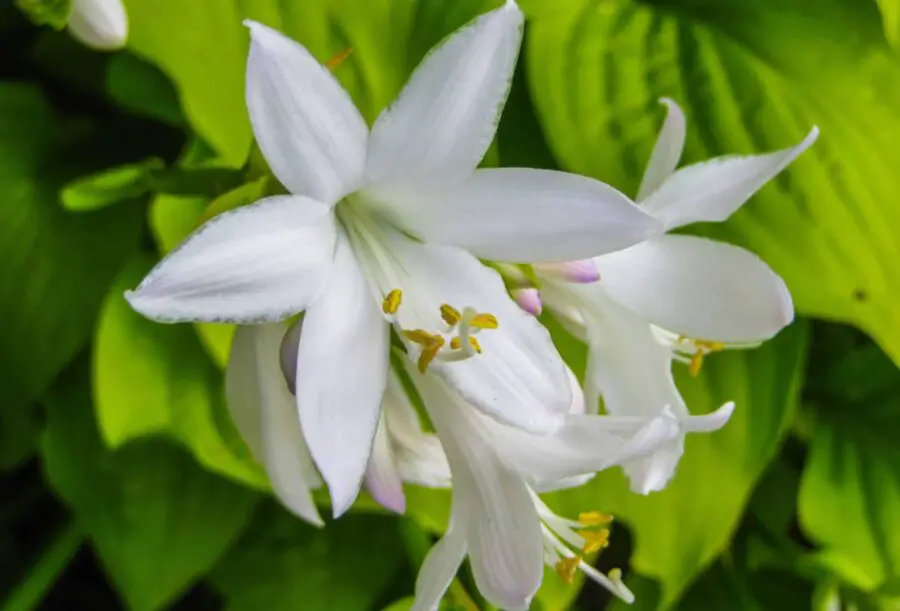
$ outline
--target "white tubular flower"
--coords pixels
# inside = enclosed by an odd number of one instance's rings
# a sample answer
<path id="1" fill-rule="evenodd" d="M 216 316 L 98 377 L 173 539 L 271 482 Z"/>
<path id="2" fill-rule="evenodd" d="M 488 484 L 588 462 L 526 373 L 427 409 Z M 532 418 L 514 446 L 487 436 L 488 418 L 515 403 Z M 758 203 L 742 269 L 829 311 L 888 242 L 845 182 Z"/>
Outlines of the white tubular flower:
<path id="1" fill-rule="evenodd" d="M 488 601 L 504 609 L 526 609 L 541 582 L 544 563 L 554 567 L 568 580 L 578 568 L 628 602 L 631 596 L 615 572 L 608 577 L 599 573 L 584 561 L 585 555 L 603 548 L 607 534 L 591 529 L 603 523 L 595 513 L 583 514 L 579 523 L 556 516 L 540 500 L 536 492 L 581 484 L 596 472 L 625 461 L 639 459 L 681 434 L 680 421 L 666 410 L 652 418 L 585 415 L 577 398 L 561 430 L 549 435 L 536 435 L 485 416 L 448 387 L 439 377 L 411 372 L 445 451 L 452 475 L 453 493 L 451 520 L 448 530 L 427 556 L 416 583 L 415 611 L 434 611 L 465 557 L 469 558 L 477 587 Z M 720 427 L 729 417 L 732 405 L 727 405 L 717 413 L 703 417 L 706 428 Z"/>
<path id="2" fill-rule="evenodd" d="M 570 400 L 564 367 L 546 331 L 511 301 L 499 276 L 474 256 L 515 260 L 556 260 L 590 256 L 632 244 L 657 231 L 660 224 L 617 191 L 596 181 L 563 173 L 516 169 L 475 170 L 492 139 L 509 86 L 521 39 L 523 15 L 511 0 L 501 8 L 477 18 L 434 49 L 419 66 L 395 103 L 381 114 L 370 131 L 341 85 L 304 47 L 269 28 L 248 20 L 252 41 L 247 71 L 247 103 L 256 139 L 271 168 L 291 195 L 275 196 L 219 216 L 207 223 L 153 269 L 135 291 L 125 294 L 133 308 L 151 318 L 162 322 L 201 321 L 246 324 L 276 322 L 305 309 L 304 330 L 298 346 L 295 399 L 312 456 L 330 491 L 336 516 L 348 509 L 358 493 L 375 435 L 388 366 L 389 323 L 394 325 L 422 370 L 430 367 L 475 406 L 502 421 L 546 434 L 558 428 Z"/>
<path id="3" fill-rule="evenodd" d="M 128 37 L 128 24 L 127 15 L 122 0 L 73 0 L 68 20 L 67 27 L 71 35 L 86 46 L 99 50 L 115 50 L 124 47 Z"/>
<path id="4" fill-rule="evenodd" d="M 683 431 L 705 430 L 694 423 L 672 379 L 671 359 L 685 361 L 696 376 L 706 354 L 729 347 L 746 347 L 768 339 L 793 320 L 792 299 L 783 280 L 755 255 L 736 246 L 692 236 L 663 234 L 623 250 L 584 260 L 533 266 L 541 282 L 540 296 L 517 297 L 529 312 L 542 305 L 553 311 L 568 329 L 590 344 L 586 387 L 589 409 L 596 411 L 600 394 L 609 414 L 653 416 L 667 408 L 684 421 Z M 723 157 L 675 170 L 684 145 L 685 119 L 679 107 L 671 100 L 663 100 L 669 110 L 640 188 L 638 203 L 662 221 L 667 230 L 697 221 L 723 221 L 815 141 L 819 130 L 815 129 L 797 146 L 765 155 Z M 644 494 L 661 489 L 670 481 L 683 450 L 683 436 L 679 436 L 650 457 L 625 465 L 633 490 Z"/>

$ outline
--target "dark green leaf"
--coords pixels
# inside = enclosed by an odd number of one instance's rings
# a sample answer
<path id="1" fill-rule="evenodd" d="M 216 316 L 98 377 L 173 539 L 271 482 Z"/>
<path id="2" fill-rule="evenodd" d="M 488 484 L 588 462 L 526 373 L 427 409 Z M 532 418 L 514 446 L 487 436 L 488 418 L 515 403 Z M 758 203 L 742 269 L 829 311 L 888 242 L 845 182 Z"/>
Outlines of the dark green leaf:
<path id="1" fill-rule="evenodd" d="M 92 539 L 104 567 L 129 607 L 137 611 L 161 609 L 214 564 L 246 524 L 257 498 L 255 493 L 203 470 L 180 448 L 162 440 L 142 439 L 114 452 L 104 449 L 95 427 L 86 371 L 79 367 L 53 390 L 47 400 L 48 427 L 42 443 L 45 468 L 51 484 L 71 508 Z"/>
<path id="2" fill-rule="evenodd" d="M 152 187 L 151 178 L 151 171 L 163 167 L 163 162 L 158 159 L 151 159 L 141 163 L 130 164 L 108 169 L 92 175 L 80 178 L 65 185 L 61 191 L 61 200 L 64 207 L 72 212 L 86 212 L 96 210 L 117 203 L 137 198 L 148 193 Z"/>
<path id="3" fill-rule="evenodd" d="M 127 52 L 121 52 L 114 55 L 109 62 L 106 75 L 106 87 L 108 95 L 119 104 L 132 111 L 175 126 L 183 125 L 185 121 L 176 90 L 164 73 L 154 66 Z"/>
<path id="4" fill-rule="evenodd" d="M 26 14 L 31 21 L 38 25 L 49 25 L 56 29 L 62 29 L 68 21 L 72 0 L 15 0 L 16 6 Z"/>

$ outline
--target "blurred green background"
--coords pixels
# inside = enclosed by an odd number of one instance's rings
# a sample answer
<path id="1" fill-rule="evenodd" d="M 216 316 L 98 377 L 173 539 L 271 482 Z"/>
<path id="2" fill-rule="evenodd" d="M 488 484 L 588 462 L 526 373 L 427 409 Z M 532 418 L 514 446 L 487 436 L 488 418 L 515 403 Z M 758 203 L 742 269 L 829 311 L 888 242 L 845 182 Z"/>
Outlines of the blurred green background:
<path id="1" fill-rule="evenodd" d="M 252 148 L 242 89 L 248 37 L 242 18 L 258 19 L 301 41 L 323 62 L 349 47 L 354 52 L 335 72 L 371 123 L 428 49 L 449 32 L 499 2 L 476 0 L 125 0 L 131 30 L 125 51 L 91 52 L 51 26 L 34 26 L 12 1 L 0 2 L 0 558 L 0 611 L 43 609 L 398 611 L 408 607 L 418 564 L 446 521 L 448 494 L 409 488 L 409 515 L 389 517 L 364 498 L 352 514 L 317 531 L 280 510 L 227 417 L 221 377 L 230 342 L 229 327 L 153 324 L 131 311 L 121 297 L 155 261 L 210 215 L 256 199 L 274 186 Z M 760 349 L 711 356 L 699 377 L 678 379 L 688 404 L 698 413 L 733 399 L 738 409 L 728 426 L 713 435 L 691 437 L 675 480 L 666 491 L 642 498 L 630 494 L 619 470 L 603 473 L 589 485 L 548 499 L 560 511 L 602 510 L 617 515 L 611 546 L 598 560 L 599 567 L 623 566 L 640 610 L 900 610 L 900 124 L 900 8 L 899 0 L 520 0 L 529 22 L 516 78 L 489 164 L 560 168 L 597 177 L 633 195 L 664 113 L 656 99 L 673 97 L 689 115 L 686 163 L 726 153 L 758 153 L 794 144 L 816 123 L 823 131 L 818 143 L 723 226 L 690 228 L 744 246 L 760 254 L 789 284 L 800 315 L 798 321 Z M 550 571 L 532 608 L 546 611 L 622 609 L 595 586 L 567 585 Z M 485 609 L 464 569 L 446 601 L 446 609 Z M 584 348 L 547 318 L 560 349 L 576 371 L 583 370 Z"/>

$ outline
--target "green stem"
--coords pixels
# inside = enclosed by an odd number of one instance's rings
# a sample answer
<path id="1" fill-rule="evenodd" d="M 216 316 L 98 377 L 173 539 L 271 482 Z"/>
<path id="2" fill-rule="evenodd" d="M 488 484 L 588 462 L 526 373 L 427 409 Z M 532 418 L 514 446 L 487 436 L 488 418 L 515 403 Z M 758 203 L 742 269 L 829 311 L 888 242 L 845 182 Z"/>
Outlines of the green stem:
<path id="1" fill-rule="evenodd" d="M 81 527 L 74 520 L 61 529 L 60 533 L 52 543 L 43 553 L 22 581 L 9 595 L 0 608 L 0 611 L 31 611 L 37 608 L 46 595 L 82 544 L 86 535 Z"/>

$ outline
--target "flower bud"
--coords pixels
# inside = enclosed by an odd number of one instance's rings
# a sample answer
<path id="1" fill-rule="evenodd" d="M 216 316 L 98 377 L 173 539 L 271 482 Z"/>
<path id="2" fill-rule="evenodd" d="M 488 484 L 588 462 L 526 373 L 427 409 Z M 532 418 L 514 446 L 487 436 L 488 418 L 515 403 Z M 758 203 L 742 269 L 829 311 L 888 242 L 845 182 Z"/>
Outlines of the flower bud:
<path id="1" fill-rule="evenodd" d="M 121 48 L 125 45 L 128 33 L 128 20 L 122 0 L 73 0 L 68 22 L 68 30 L 73 37 L 89 47 L 99 50 L 113 50 Z"/>
<path id="2" fill-rule="evenodd" d="M 535 316 L 540 316 L 542 309 L 542 303 L 538 289 L 533 288 L 512 289 L 511 294 L 515 302 L 525 311 Z"/>
<path id="3" fill-rule="evenodd" d="M 558 263 L 547 263 L 534 265 L 536 272 L 549 278 L 556 278 L 575 283 L 579 283 L 583 284 L 596 282 L 600 280 L 600 275 L 595 262 L 591 258 L 582 260 Z"/>

